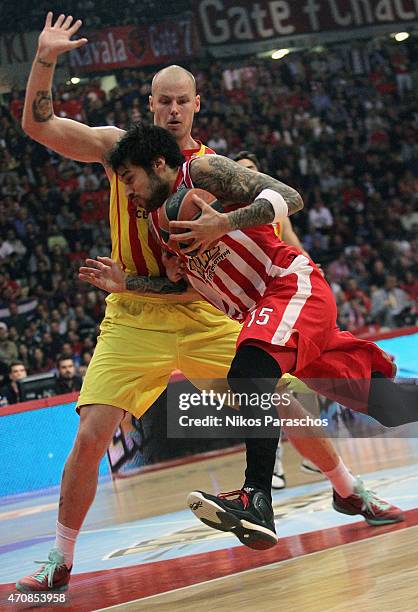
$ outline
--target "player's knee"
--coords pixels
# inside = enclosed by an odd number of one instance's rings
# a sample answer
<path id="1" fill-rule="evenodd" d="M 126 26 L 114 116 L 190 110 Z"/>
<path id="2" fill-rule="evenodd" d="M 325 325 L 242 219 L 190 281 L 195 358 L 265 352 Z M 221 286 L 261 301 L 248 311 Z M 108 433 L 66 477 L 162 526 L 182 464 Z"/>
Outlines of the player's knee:
<path id="1" fill-rule="evenodd" d="M 233 360 L 227 377 L 230 388 L 235 392 L 240 393 L 252 389 L 257 392 L 264 392 L 268 391 L 272 392 L 281 376 L 281 371 L 279 366 L 275 359 L 264 350 L 256 346 L 247 344 L 239 347 Z"/>
<path id="2" fill-rule="evenodd" d="M 106 451 L 109 445 L 115 430 L 120 421 L 117 417 L 113 418 L 113 414 L 103 414 L 93 407 L 90 407 L 80 411 L 80 423 L 79 428 L 74 446 L 74 452 L 80 460 L 99 461 Z"/>
<path id="3" fill-rule="evenodd" d="M 108 436 L 98 435 L 97 431 L 90 431 L 87 429 L 80 429 L 77 435 L 73 450 L 79 460 L 92 462 L 93 461 L 99 462 L 106 451 L 108 446 L 109 440 Z"/>
<path id="4" fill-rule="evenodd" d="M 418 387 L 415 385 L 398 384 L 387 378 L 382 374 L 374 372 L 371 379 L 368 403 L 368 414 L 386 427 L 394 427 L 418 421 Z"/>

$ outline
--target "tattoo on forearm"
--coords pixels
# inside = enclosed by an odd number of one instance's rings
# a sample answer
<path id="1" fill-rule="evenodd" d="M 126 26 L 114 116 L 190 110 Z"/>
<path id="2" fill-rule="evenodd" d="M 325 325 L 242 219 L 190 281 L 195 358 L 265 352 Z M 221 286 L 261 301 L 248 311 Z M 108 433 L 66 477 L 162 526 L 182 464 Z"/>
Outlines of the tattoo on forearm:
<path id="1" fill-rule="evenodd" d="M 50 91 L 45 90 L 41 90 L 36 93 L 36 96 L 32 104 L 32 113 L 34 121 L 39 122 L 46 122 L 50 120 L 53 116 L 53 109 L 51 95 Z"/>
<path id="2" fill-rule="evenodd" d="M 164 277 L 128 276 L 126 280 L 126 287 L 128 291 L 133 291 L 139 293 L 150 293 L 163 294 L 182 293 L 187 290 L 187 283 L 183 279 L 175 283 Z"/>
<path id="3" fill-rule="evenodd" d="M 242 203 L 251 204 L 263 189 L 269 188 L 281 194 L 289 207 L 289 215 L 303 209 L 303 201 L 299 193 L 291 187 L 267 175 L 249 170 L 222 156 L 205 156 L 195 160 L 190 167 L 191 177 L 195 187 L 202 188 L 214 194 L 223 204 Z"/>
<path id="4" fill-rule="evenodd" d="M 257 199 L 257 201 L 246 207 L 235 210 L 229 213 L 228 214 L 231 230 L 242 229 L 249 227 L 260 225 L 269 224 L 273 222 L 275 214 L 272 204 L 267 200 L 261 199 Z"/>
<path id="5" fill-rule="evenodd" d="M 50 68 L 54 66 L 54 63 L 52 62 L 48 62 L 39 57 L 38 56 L 37 62 L 43 66 L 43 67 Z"/>

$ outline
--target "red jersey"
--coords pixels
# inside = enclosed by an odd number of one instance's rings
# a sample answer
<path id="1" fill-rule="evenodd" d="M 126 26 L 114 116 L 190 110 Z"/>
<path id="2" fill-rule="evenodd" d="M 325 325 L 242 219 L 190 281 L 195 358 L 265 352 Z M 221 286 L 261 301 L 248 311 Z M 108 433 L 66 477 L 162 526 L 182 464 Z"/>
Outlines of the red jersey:
<path id="1" fill-rule="evenodd" d="M 244 320 L 248 312 L 253 310 L 264 294 L 270 282 L 279 277 L 304 271 L 309 261 L 306 257 L 299 257 L 299 251 L 279 240 L 272 224 L 267 224 L 247 229 L 231 231 L 221 239 L 215 247 L 206 251 L 203 255 L 193 257 L 183 256 L 187 266 L 187 276 L 192 286 L 211 303 L 230 317 L 240 321 Z M 173 191 L 185 187 L 190 188 L 194 187 L 190 174 L 190 159 L 179 171 Z M 158 225 L 158 214 L 155 210 L 151 215 L 153 225 L 163 244 Z M 309 286 L 300 289 L 305 301 L 309 296 Z"/>
<path id="2" fill-rule="evenodd" d="M 373 343 L 356 338 L 350 332 L 341 332 L 336 325 L 337 309 L 331 289 L 314 263 L 296 249 L 277 239 L 273 225 L 269 224 L 248 229 L 231 231 L 220 240 L 216 246 L 197 257 L 183 256 L 187 266 L 187 276 L 193 287 L 214 306 L 243 323 L 237 342 L 237 351 L 245 342 L 258 346 L 276 360 L 282 373 L 288 372 L 303 380 L 319 393 L 357 410 L 366 410 L 371 372 L 378 372 L 387 377 L 393 376 L 393 365 L 387 355 Z M 180 169 L 173 192 L 183 186 L 193 188 L 190 174 L 190 160 Z M 158 226 L 158 216 L 155 210 L 151 215 L 151 220 L 164 245 Z M 344 381 L 335 386 L 335 379 Z"/>

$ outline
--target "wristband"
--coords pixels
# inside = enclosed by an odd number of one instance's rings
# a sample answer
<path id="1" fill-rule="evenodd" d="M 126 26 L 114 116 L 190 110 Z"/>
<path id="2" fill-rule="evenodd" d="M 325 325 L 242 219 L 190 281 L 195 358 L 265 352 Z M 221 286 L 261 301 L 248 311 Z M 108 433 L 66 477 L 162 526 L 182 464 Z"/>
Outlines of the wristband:
<path id="1" fill-rule="evenodd" d="M 268 200 L 271 204 L 274 210 L 275 216 L 272 222 L 276 223 L 280 221 L 284 218 L 288 216 L 288 206 L 285 201 L 281 194 L 269 188 L 262 190 L 260 194 L 254 200 L 261 199 Z"/>

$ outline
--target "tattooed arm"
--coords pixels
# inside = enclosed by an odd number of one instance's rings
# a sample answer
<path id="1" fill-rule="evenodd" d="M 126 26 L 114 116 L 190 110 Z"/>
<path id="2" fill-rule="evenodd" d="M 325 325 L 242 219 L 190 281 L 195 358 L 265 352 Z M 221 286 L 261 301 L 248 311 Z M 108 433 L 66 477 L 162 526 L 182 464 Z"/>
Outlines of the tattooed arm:
<path id="1" fill-rule="evenodd" d="M 222 156 L 203 156 L 190 163 L 190 174 L 195 187 L 202 188 L 215 195 L 226 209 L 228 205 L 241 204 L 247 205 L 229 212 L 219 213 L 195 195 L 193 200 L 202 209 L 202 213 L 198 219 L 191 221 L 170 221 L 170 240 L 179 243 L 187 241 L 189 246 L 179 249 L 185 254 L 193 256 L 193 252 L 200 255 L 210 248 L 224 235 L 234 230 L 272 223 L 276 216 L 275 208 L 269 199 L 259 196 L 265 190 L 273 190 L 276 209 L 280 212 L 291 214 L 303 208 L 302 198 L 296 190 L 267 175 L 250 170 Z M 271 198 L 272 194 L 266 194 Z"/>
<path id="2" fill-rule="evenodd" d="M 185 280 L 181 279 L 177 282 L 172 282 L 168 278 L 164 277 L 132 276 L 125 273 L 117 262 L 107 257 L 98 257 L 97 260 L 87 259 L 84 266 L 80 267 L 79 272 L 79 279 L 110 293 L 115 293 L 131 291 L 141 294 L 157 294 L 161 295 L 172 294 L 180 294 L 186 291 L 188 286 Z"/>
<path id="3" fill-rule="evenodd" d="M 58 56 L 86 43 L 87 39 L 69 40 L 81 27 L 81 20 L 74 22 L 71 17 L 60 16 L 53 25 L 52 20 L 52 13 L 48 13 L 44 29 L 39 37 L 38 48 L 32 67 L 27 85 L 22 122 L 22 126 L 25 132 L 35 140 L 47 146 L 62 155 L 78 161 L 89 162 L 104 162 L 104 155 L 120 137 L 124 132 L 115 127 L 106 127 L 92 128 L 76 121 L 58 117 L 54 114 L 51 89 L 53 77 Z"/>
<path id="4" fill-rule="evenodd" d="M 126 279 L 126 290 L 142 294 L 144 293 L 165 294 L 182 293 L 186 291 L 188 287 L 187 283 L 183 278 L 174 283 L 165 277 L 128 276 Z"/>
<path id="5" fill-rule="evenodd" d="M 193 183 L 196 187 L 202 188 L 212 193 L 225 205 L 237 203 L 242 203 L 250 205 L 227 214 L 232 229 L 235 229 L 272 222 L 274 217 L 273 207 L 267 200 L 259 199 L 254 201 L 264 189 L 270 189 L 280 194 L 284 199 L 288 207 L 290 215 L 303 208 L 303 201 L 299 193 L 289 186 L 267 175 L 247 169 L 225 157 L 219 156 L 203 156 L 191 162 L 190 172 Z"/>

